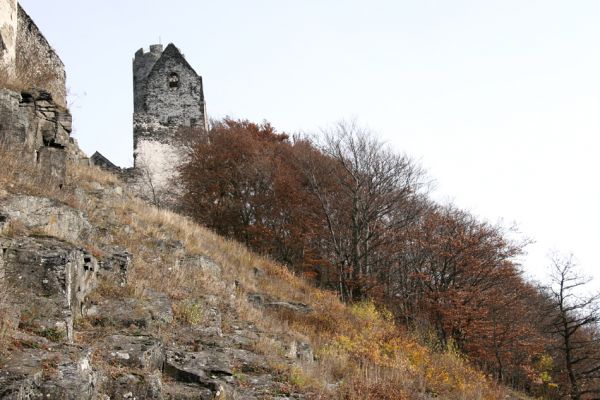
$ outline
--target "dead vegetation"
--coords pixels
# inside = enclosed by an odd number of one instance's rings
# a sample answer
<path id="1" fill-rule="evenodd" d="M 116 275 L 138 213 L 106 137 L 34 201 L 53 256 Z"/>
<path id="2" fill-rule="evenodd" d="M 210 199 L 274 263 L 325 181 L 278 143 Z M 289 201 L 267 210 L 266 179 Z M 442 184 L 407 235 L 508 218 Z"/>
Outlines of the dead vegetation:
<path id="1" fill-rule="evenodd" d="M 99 255 L 103 248 L 117 246 L 128 249 L 134 260 L 126 290 L 116 283 L 104 282 L 94 295 L 115 297 L 124 295 L 142 298 L 147 290 L 159 290 L 168 294 L 172 301 L 176 319 L 172 326 L 158 333 L 166 339 L 174 335 L 178 326 L 201 324 L 206 319 L 205 311 L 197 300 L 211 295 L 223 311 L 222 330 L 228 332 L 233 319 L 242 319 L 256 326 L 262 333 L 252 350 L 266 358 L 273 374 L 292 390 L 308 393 L 315 399 L 411 399 L 425 396 L 449 399 L 504 399 L 509 395 L 506 389 L 498 386 L 470 366 L 464 357 L 452 350 L 436 352 L 424 345 L 422 340 L 397 328 L 389 313 L 368 302 L 346 306 L 339 301 L 335 294 L 315 289 L 287 269 L 249 251 L 241 244 L 225 239 L 177 214 L 155 208 L 125 193 L 117 178 L 97 168 L 83 165 L 69 165 L 67 184 L 61 191 L 51 183 L 38 179 L 39 171 L 24 164 L 20 158 L 0 150 L 0 157 L 6 171 L 0 178 L 1 193 L 28 193 L 57 199 L 83 211 L 96 228 L 95 235 L 82 245 Z M 288 302 L 301 303 L 313 310 L 308 313 L 269 311 L 256 307 L 246 299 L 249 293 L 258 293 Z M 286 351 L 282 343 L 291 338 L 298 341 L 310 342 L 315 353 L 315 362 L 282 363 Z M 221 279 L 198 269 L 186 267 L 177 261 L 184 255 L 205 255 L 222 267 Z M 0 313 L 7 294 L 0 292 Z M 0 341 L 3 336 L 2 314 L 0 314 Z M 78 341 L 93 340 L 85 335 L 78 335 Z"/>

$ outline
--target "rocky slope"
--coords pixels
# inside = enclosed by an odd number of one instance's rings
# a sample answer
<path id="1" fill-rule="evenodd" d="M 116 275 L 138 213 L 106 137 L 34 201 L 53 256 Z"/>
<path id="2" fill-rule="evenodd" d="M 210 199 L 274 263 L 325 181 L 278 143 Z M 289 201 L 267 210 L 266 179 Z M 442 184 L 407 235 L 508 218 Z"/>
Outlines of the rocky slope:
<path id="1" fill-rule="evenodd" d="M 3 93 L 0 102 L 3 143 L 0 149 L 0 250 L 0 399 L 431 399 L 499 399 L 520 397 L 491 383 L 455 353 L 435 353 L 395 326 L 389 315 L 368 303 L 345 306 L 332 294 L 317 290 L 285 269 L 173 213 L 154 208 L 133 196 L 115 176 L 88 165 L 69 136 L 68 118 L 42 94 Z M 37 157 L 47 151 L 52 157 Z"/>

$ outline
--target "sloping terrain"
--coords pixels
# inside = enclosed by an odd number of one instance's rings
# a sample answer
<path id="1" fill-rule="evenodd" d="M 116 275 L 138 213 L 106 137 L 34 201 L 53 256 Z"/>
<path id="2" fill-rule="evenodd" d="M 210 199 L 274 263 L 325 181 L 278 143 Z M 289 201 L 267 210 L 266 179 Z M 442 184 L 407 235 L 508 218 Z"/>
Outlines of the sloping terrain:
<path id="1" fill-rule="evenodd" d="M 453 352 L 437 353 L 395 326 L 390 315 L 367 302 L 346 307 L 333 294 L 317 290 L 282 267 L 171 212 L 154 208 L 133 197 L 116 177 L 92 167 L 69 164 L 67 182 L 60 186 L 13 154 L 4 150 L 0 157 L 5 172 L 0 177 L 1 258 L 0 271 L 0 398 L 15 399 L 370 399 L 498 399 L 521 398 L 496 385 L 468 366 L 468 361 Z"/>

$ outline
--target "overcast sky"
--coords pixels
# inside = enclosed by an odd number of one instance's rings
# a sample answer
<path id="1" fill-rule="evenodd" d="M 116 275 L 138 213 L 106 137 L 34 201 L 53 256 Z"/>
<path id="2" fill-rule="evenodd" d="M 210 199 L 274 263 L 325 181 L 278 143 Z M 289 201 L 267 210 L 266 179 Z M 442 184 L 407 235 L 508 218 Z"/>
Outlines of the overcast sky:
<path id="1" fill-rule="evenodd" d="M 76 139 L 89 155 L 98 150 L 118 165 L 129 166 L 132 162 L 132 57 L 137 49 L 159 42 L 176 44 L 203 79 L 209 115 L 216 119 L 227 115 L 258 121 L 265 119 L 284 132 L 311 132 L 343 118 L 357 118 L 397 149 L 419 161 L 436 181 L 435 197 L 444 203 L 450 201 L 490 222 L 516 223 L 523 235 L 535 240 L 524 263 L 531 276 L 542 277 L 549 250 L 574 253 L 583 269 L 592 275 L 597 265 L 600 191 L 598 187 L 600 114 L 600 0 L 468 0 L 357 1 L 309 0 L 220 1 L 148 0 L 94 1 L 72 0 L 20 0 L 23 7 L 31 15 L 66 64 Z"/>

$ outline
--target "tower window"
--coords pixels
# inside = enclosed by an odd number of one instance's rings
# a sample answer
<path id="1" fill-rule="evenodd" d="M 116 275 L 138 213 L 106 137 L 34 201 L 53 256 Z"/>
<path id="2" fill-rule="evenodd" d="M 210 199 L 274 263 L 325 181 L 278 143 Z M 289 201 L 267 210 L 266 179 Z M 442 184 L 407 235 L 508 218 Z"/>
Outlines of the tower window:
<path id="1" fill-rule="evenodd" d="M 173 72 L 173 73 L 170 74 L 168 78 L 168 82 L 169 88 L 179 88 L 180 84 L 179 74 L 178 76 L 178 74 Z"/>

